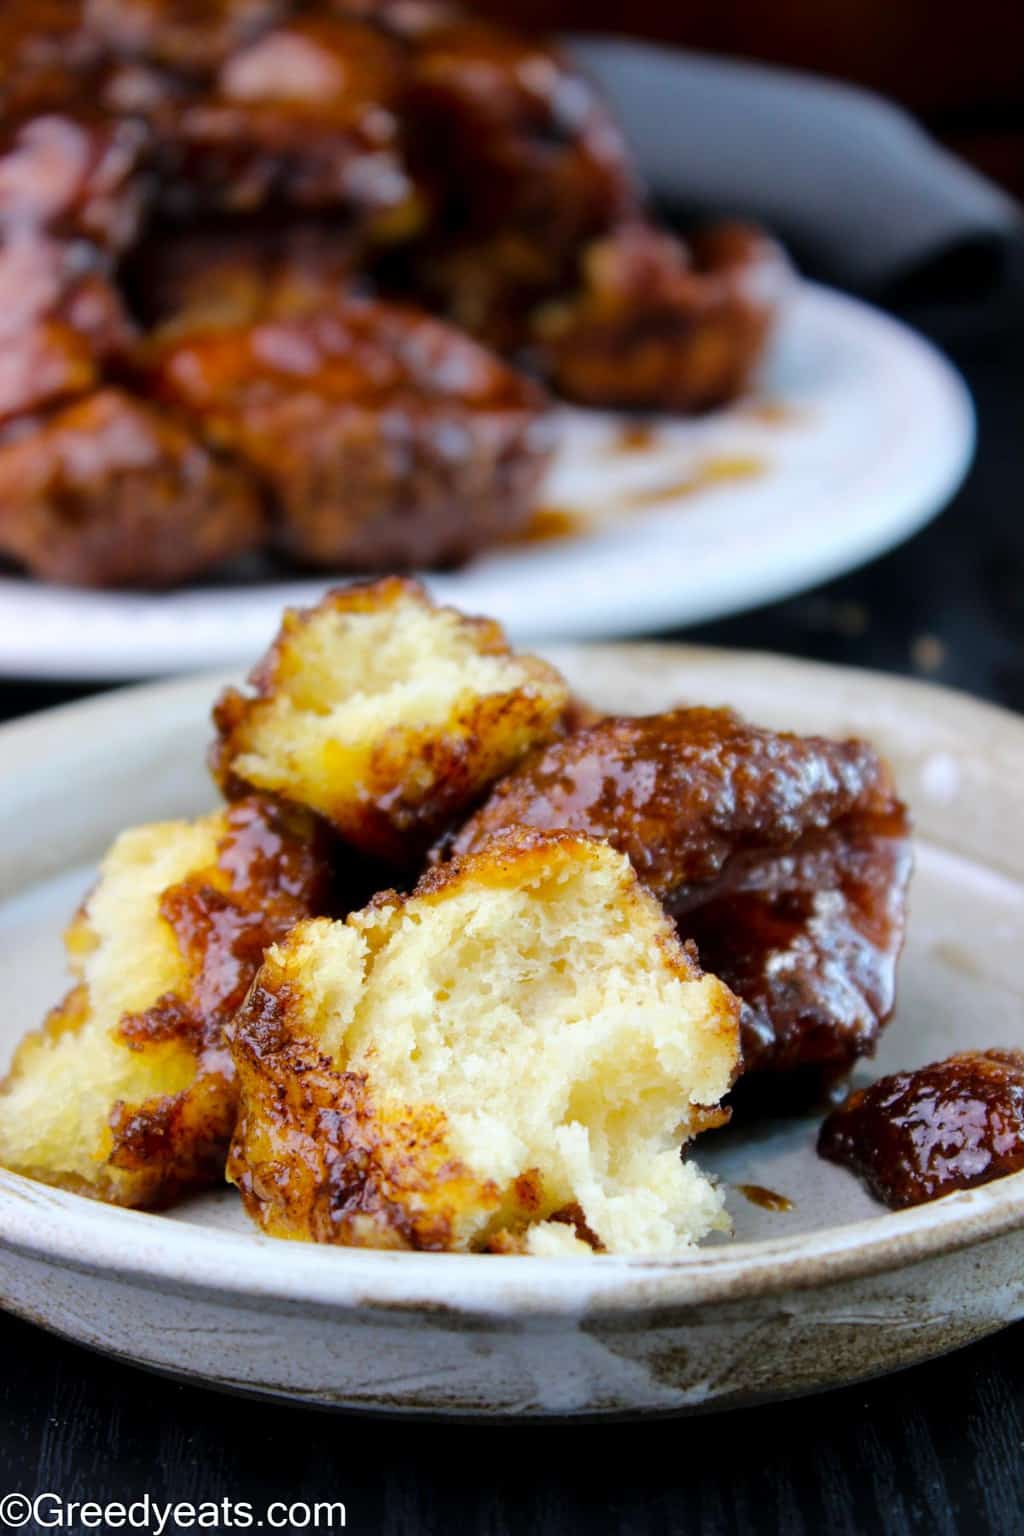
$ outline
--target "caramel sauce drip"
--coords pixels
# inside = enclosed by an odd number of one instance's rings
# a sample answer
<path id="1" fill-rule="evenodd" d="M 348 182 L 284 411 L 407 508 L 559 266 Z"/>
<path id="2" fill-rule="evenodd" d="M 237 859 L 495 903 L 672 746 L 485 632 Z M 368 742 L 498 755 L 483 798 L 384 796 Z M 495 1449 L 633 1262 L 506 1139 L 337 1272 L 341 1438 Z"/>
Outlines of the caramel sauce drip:
<path id="1" fill-rule="evenodd" d="M 743 1183 L 736 1186 L 737 1190 L 751 1203 L 761 1208 L 775 1212 L 785 1212 L 793 1209 L 793 1203 L 788 1197 L 760 1185 Z"/>

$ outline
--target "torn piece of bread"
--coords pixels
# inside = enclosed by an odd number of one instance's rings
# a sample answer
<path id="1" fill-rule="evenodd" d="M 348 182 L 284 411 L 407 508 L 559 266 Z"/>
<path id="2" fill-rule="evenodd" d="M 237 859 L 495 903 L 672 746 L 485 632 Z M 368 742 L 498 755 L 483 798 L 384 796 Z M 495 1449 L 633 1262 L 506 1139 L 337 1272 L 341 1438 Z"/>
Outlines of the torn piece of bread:
<path id="1" fill-rule="evenodd" d="M 126 1206 L 161 1206 L 220 1178 L 235 1118 L 238 1091 L 222 1030 L 245 996 L 267 946 L 284 935 L 296 920 L 324 908 L 328 879 L 322 832 L 309 814 L 253 797 L 196 822 L 165 822 L 121 833 L 103 862 L 99 879 L 68 931 L 65 945 L 76 984 L 39 1029 L 22 1040 L 0 1094 L 0 1164 L 32 1178 Z"/>
<path id="2" fill-rule="evenodd" d="M 305 921 L 270 951 L 231 1035 L 242 1099 L 228 1170 L 252 1216 L 274 1236 L 374 1247 L 555 1253 L 674 1251 L 727 1224 L 719 1191 L 680 1151 L 682 1142 L 727 1117 L 718 1107 L 738 1067 L 738 1003 L 719 979 L 701 973 L 654 897 L 641 885 L 627 859 L 603 843 L 577 834 L 510 833 L 479 852 L 429 873 L 408 898 L 386 893 L 343 922 Z"/>
<path id="3" fill-rule="evenodd" d="M 532 749 L 554 737 L 568 701 L 568 687 L 555 669 L 534 656 L 514 654 L 496 622 L 464 617 L 453 609 L 435 606 L 417 582 L 390 577 L 379 582 L 333 591 L 311 610 L 287 612 L 276 641 L 252 676 L 252 696 L 229 690 L 218 703 L 214 716 L 220 739 L 214 753 L 214 773 L 229 795 L 253 785 L 314 809 L 363 852 L 402 865 L 412 865 L 436 834 L 480 799 L 490 785 Z"/>

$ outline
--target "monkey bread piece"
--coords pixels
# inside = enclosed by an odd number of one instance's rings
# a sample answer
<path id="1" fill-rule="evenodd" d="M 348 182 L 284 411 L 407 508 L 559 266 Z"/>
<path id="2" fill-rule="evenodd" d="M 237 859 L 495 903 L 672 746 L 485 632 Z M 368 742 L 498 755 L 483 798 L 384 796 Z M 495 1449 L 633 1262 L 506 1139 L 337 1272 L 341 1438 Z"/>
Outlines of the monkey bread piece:
<path id="1" fill-rule="evenodd" d="M 190 331 L 186 317 L 170 325 L 149 347 L 149 383 L 156 397 L 189 414 L 208 442 L 244 461 L 266 486 L 276 513 L 277 545 L 297 560 L 334 569 L 375 570 L 456 564 L 523 523 L 550 454 L 552 429 L 543 393 L 536 385 L 443 323 L 401 306 L 331 295 L 313 284 L 306 293 L 292 285 L 300 304 L 272 304 L 262 318 Z"/>
<path id="2" fill-rule="evenodd" d="M 301 918 L 324 909 L 328 873 L 322 834 L 308 815 L 253 797 L 199 821 L 158 823 L 122 833 L 102 864 L 100 878 L 66 935 L 67 950 L 76 985 L 39 1030 L 23 1039 L 0 1094 L 0 1163 L 34 1178 L 114 1203 L 132 1206 L 163 1206 L 220 1178 L 235 1117 L 237 1089 L 222 1031 L 247 993 L 265 949 Z"/>
<path id="3" fill-rule="evenodd" d="M 451 608 L 435 607 L 417 582 L 393 578 L 331 592 L 309 611 L 288 611 L 274 644 L 252 675 L 253 695 L 227 690 L 213 712 L 220 737 L 214 751 L 214 773 L 229 794 L 254 786 L 315 810 L 362 852 L 410 867 L 445 823 L 461 815 L 530 750 L 555 735 L 568 700 L 568 687 L 556 670 L 534 656 L 514 654 L 494 621 L 466 618 Z"/>
<path id="4" fill-rule="evenodd" d="M 760 232 L 737 225 L 719 225 L 694 238 L 689 249 L 681 240 L 643 224 L 634 222 L 593 243 L 583 255 L 581 289 L 574 295 L 543 306 L 534 318 L 533 337 L 541 369 L 563 396 L 590 406 L 683 411 L 705 410 L 732 400 L 748 386 L 790 282 L 790 269 L 781 248 Z"/>
<path id="5" fill-rule="evenodd" d="M 135 331 L 103 266 L 84 244 L 66 244 L 27 234 L 0 242 L 0 423 L 88 392 L 98 384 L 103 366 L 127 354 L 135 339 Z"/>
<path id="6" fill-rule="evenodd" d="M 584 726 L 529 758 L 495 787 L 489 799 L 451 840 L 456 853 L 470 852 L 507 827 L 569 828 L 605 838 L 629 855 L 642 878 L 667 906 L 683 937 L 695 939 L 701 959 L 741 997 L 745 1075 L 739 1091 L 752 1104 L 756 1077 L 773 1076 L 766 1088 L 777 1102 L 782 1074 L 794 1098 L 818 1093 L 871 1051 L 894 1006 L 896 967 L 902 945 L 911 861 L 906 811 L 894 794 L 888 770 L 868 744 L 776 733 L 751 726 L 727 710 L 679 709 L 662 715 L 604 720 Z"/>
<path id="7" fill-rule="evenodd" d="M 260 498 L 242 468 L 221 462 L 175 417 L 120 391 L 108 387 L 49 414 L 18 423 L 0 443 L 0 551 L 45 579 L 83 586 L 169 586 L 260 545 L 264 533 Z"/>
<path id="8" fill-rule="evenodd" d="M 372 1247 L 543 1252 L 667 1252 L 684 1248 L 728 1224 L 719 1190 L 679 1152 L 682 1142 L 726 1117 L 718 1106 L 738 1064 L 737 1003 L 721 982 L 700 972 L 625 859 L 605 844 L 570 834 L 512 834 L 479 854 L 430 873 L 409 898 L 386 893 L 342 923 L 304 922 L 269 953 L 231 1035 L 242 1098 L 228 1170 L 253 1218 L 275 1236 Z"/>
<path id="9" fill-rule="evenodd" d="M 411 233 L 422 213 L 400 153 L 398 113 L 404 63 L 400 45 L 376 28 L 346 17 L 300 16 L 279 25 L 225 59 L 212 90 L 186 101 L 171 115 L 164 148 L 168 171 L 161 187 L 161 203 L 176 214 L 214 211 L 251 212 L 277 207 L 342 211 L 380 221 L 380 236 Z"/>

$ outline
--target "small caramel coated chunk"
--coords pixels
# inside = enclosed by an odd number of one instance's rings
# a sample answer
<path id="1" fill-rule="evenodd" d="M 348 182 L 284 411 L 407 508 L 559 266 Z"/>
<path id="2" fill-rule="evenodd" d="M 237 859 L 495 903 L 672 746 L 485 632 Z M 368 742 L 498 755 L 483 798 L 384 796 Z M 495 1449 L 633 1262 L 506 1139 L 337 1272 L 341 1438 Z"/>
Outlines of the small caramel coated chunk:
<path id="1" fill-rule="evenodd" d="M 391 578 L 377 583 L 336 590 L 307 612 L 288 611 L 274 645 L 252 675 L 250 696 L 229 689 L 216 706 L 215 774 L 229 793 L 253 785 L 315 810 L 364 854 L 411 866 L 443 825 L 461 814 L 526 753 L 555 735 L 568 700 L 568 688 L 556 670 L 537 658 L 512 652 L 499 625 L 434 606 L 418 583 Z"/>
<path id="2" fill-rule="evenodd" d="M 963 1052 L 917 1070 L 884 1077 L 854 1093 L 823 1122 L 818 1145 L 820 1155 L 855 1172 L 878 1199 L 895 1210 L 920 1204 L 1024 1169 L 1024 1052 L 993 1049 Z"/>
<path id="3" fill-rule="evenodd" d="M 426 239 L 417 271 L 422 287 L 456 323 L 503 350 L 527 340 L 530 307 L 571 281 L 580 246 L 622 220 L 638 205 L 638 194 L 622 137 L 598 95 L 557 50 L 538 40 L 467 18 L 427 30 L 414 48 L 407 103 L 412 161 L 438 210 L 432 235 Z"/>

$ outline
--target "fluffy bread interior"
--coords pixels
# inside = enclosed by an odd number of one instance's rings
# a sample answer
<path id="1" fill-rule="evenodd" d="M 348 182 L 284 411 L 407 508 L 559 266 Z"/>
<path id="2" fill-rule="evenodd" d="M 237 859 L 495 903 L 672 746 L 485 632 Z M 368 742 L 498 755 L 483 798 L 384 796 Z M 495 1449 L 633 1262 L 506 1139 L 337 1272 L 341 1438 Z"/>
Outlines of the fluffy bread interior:
<path id="1" fill-rule="evenodd" d="M 350 1204 L 372 1148 L 374 1192 L 359 1189 L 357 1220 L 336 1208 L 333 1240 L 388 1244 L 399 1225 L 405 1242 L 462 1249 L 518 1247 L 533 1252 L 581 1252 L 656 1253 L 681 1249 L 727 1223 L 719 1190 L 679 1148 L 710 1121 L 738 1063 L 737 1003 L 721 982 L 694 966 L 656 900 L 641 886 L 627 859 L 600 842 L 567 833 L 500 838 L 483 851 L 427 876 L 411 897 L 380 899 L 342 923 L 306 921 L 268 955 L 256 991 L 279 998 L 285 1034 L 305 1034 L 342 1080 L 361 1084 L 359 1147 L 340 1132 L 340 1178 Z M 249 1199 L 267 1229 L 291 1236 L 314 1236 L 293 1202 L 285 1213 Z M 248 1137 L 258 1135 L 242 1069 L 243 1109 L 233 1163 L 245 1167 Z M 295 1146 L 293 1125 L 277 1146 Z M 269 1188 L 257 1169 L 249 1187 Z M 423 1168 L 412 1168 L 422 1146 Z"/>

